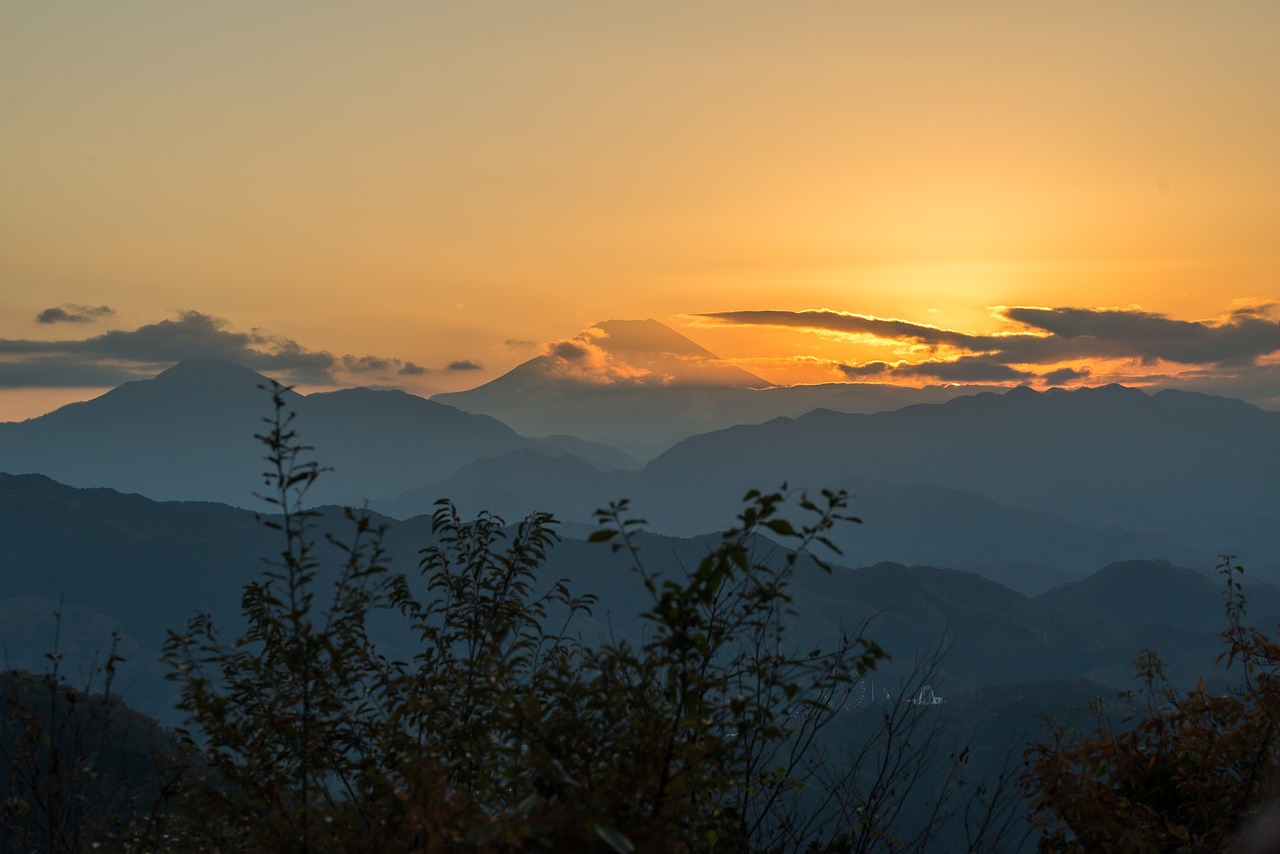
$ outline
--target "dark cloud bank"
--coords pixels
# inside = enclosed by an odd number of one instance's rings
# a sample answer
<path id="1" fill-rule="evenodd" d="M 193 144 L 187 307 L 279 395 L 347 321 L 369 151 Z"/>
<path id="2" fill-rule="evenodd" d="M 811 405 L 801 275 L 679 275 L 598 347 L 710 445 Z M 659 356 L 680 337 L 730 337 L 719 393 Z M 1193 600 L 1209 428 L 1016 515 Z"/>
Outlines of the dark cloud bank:
<path id="1" fill-rule="evenodd" d="M 1109 309 L 1012 307 L 1001 310 L 1001 317 L 1021 328 L 1001 334 L 969 334 L 910 322 L 823 310 L 801 311 L 729 311 L 699 316 L 734 325 L 767 325 L 840 332 L 908 343 L 924 348 L 931 356 L 916 362 L 891 363 L 880 361 L 840 367 L 849 379 L 932 379 L 950 382 L 1040 382 L 1052 385 L 1087 379 L 1091 371 L 1085 367 L 1061 367 L 1041 372 L 1028 367 L 1076 361 L 1122 360 L 1142 368 L 1167 363 L 1189 369 L 1167 378 L 1209 390 L 1216 382 L 1225 392 L 1257 399 L 1275 399 L 1280 393 L 1276 365 L 1267 362 L 1280 354 L 1280 321 L 1270 314 L 1275 303 L 1261 302 L 1235 308 L 1226 316 L 1217 320 L 1177 321 L 1161 314 L 1133 309 Z"/>
<path id="2" fill-rule="evenodd" d="M 83 339 L 52 341 L 0 339 L 0 387 L 106 387 L 149 376 L 179 361 L 194 356 L 210 356 L 233 361 L 267 373 L 291 384 L 335 385 L 334 373 L 421 375 L 428 370 L 412 362 L 390 357 L 338 355 L 301 346 L 296 340 L 253 330 L 242 332 L 230 330 L 224 320 L 196 311 L 183 311 L 177 317 L 129 330 L 114 330 Z M 80 323 L 114 314 L 109 307 L 64 306 L 43 310 L 36 318 L 39 323 Z"/>

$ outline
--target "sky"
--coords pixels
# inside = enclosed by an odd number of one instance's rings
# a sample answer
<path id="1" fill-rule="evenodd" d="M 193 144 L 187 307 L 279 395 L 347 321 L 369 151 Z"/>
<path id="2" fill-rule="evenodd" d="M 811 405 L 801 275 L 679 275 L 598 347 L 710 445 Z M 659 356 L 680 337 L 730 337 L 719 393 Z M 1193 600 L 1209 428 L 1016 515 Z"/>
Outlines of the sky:
<path id="1" fill-rule="evenodd" d="M 1179 385 L 1280 407 L 1280 49 L 1280 5 L 1268 0 L 1109 2 L 622 2 L 123 2 L 5 3 L 0 16 L 0 420 L 24 419 L 204 352 L 235 359 L 307 390 L 352 385 L 399 387 L 424 395 L 476 386 L 608 319 L 659 319 L 725 359 L 777 384 L 844 381 Z"/>

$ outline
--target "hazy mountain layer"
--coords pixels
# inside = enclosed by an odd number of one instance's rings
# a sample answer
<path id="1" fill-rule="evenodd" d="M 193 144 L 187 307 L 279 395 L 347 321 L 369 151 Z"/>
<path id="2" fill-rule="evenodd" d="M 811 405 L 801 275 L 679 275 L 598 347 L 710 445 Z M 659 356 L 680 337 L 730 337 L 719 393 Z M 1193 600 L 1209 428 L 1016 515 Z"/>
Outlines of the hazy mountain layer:
<path id="1" fill-rule="evenodd" d="M 68 484 L 132 490 L 157 499 L 212 500 L 250 507 L 262 505 L 252 494 L 260 488 L 265 448 L 253 437 L 265 431 L 264 418 L 272 414 L 271 397 L 261 387 L 268 381 L 248 368 L 212 358 L 188 359 L 151 380 L 128 383 L 94 400 L 67 406 L 39 418 L 0 425 L 0 472 L 45 474 Z M 555 456 L 569 449 L 577 456 L 603 466 L 634 465 L 634 461 L 614 449 L 564 437 L 545 441 L 522 437 L 498 421 L 398 391 L 350 389 L 306 396 L 286 392 L 289 407 L 296 413 L 295 429 L 330 472 L 319 483 L 314 500 L 359 504 L 362 500 L 394 494 L 445 477 L 472 460 L 530 447 Z"/>
<path id="2" fill-rule="evenodd" d="M 819 407 L 848 412 L 879 412 L 921 402 L 939 402 L 983 388 L 935 387 L 920 389 L 886 385 L 834 383 L 814 386 L 772 387 L 766 380 L 722 362 L 718 357 L 657 321 L 606 321 L 476 389 L 435 395 L 431 398 L 467 411 L 494 416 L 525 435 L 569 434 L 615 446 L 640 459 L 650 459 L 685 437 L 734 425 L 759 423 L 780 416 L 797 416 Z"/>
<path id="3" fill-rule="evenodd" d="M 866 416 L 818 410 L 796 419 L 780 419 L 761 425 L 736 427 L 686 440 L 646 466 L 642 473 L 654 492 L 687 501 L 664 509 L 674 513 L 703 506 L 714 492 L 720 498 L 754 484 L 787 482 L 809 486 L 843 486 L 862 476 L 904 484 L 921 484 L 980 494 L 1000 505 L 1052 515 L 1077 525 L 1148 531 L 1204 553 L 1237 552 L 1249 563 L 1275 560 L 1274 552 L 1252 555 L 1239 545 L 1256 542 L 1256 519 L 1274 518 L 1280 497 L 1280 415 L 1235 400 L 1169 390 L 1150 395 L 1135 389 L 1112 387 L 1038 393 L 1023 387 L 1000 395 L 988 393 Z M 926 523 L 919 536 L 931 536 Z"/>
<path id="4" fill-rule="evenodd" d="M 1266 573 L 1276 554 L 1269 545 L 1280 505 L 1280 416 L 1237 401 L 1172 391 L 1151 395 L 1132 389 L 1109 387 L 1040 393 L 1025 388 L 860 416 L 819 409 L 799 417 L 735 427 L 689 438 L 635 472 L 599 468 L 635 466 L 625 454 L 572 436 L 525 439 L 500 422 L 400 392 L 355 389 L 308 396 L 286 395 L 297 416 L 293 426 L 327 471 L 311 499 L 356 504 L 371 498 L 382 512 L 403 517 L 429 511 L 436 499 L 450 496 L 472 511 L 486 507 L 511 518 L 536 510 L 550 510 L 566 521 L 589 522 L 595 509 L 626 497 L 655 530 L 686 536 L 720 528 L 748 489 L 779 486 L 844 489 L 858 496 L 854 508 L 867 524 L 837 536 L 853 562 L 897 561 L 968 568 L 1032 594 L 1115 560 L 1157 558 L 1204 568 L 1229 551 Z M 0 425 L 0 470 L 43 473 L 76 485 L 103 485 L 162 498 L 207 499 L 260 507 L 252 492 L 261 485 L 264 450 L 254 437 L 271 405 L 257 373 L 207 358 L 185 362 L 150 381 L 127 384 L 97 399 L 18 424 Z"/>
<path id="5" fill-rule="evenodd" d="M 168 693 L 149 657 L 163 644 L 166 628 L 183 626 L 196 611 L 210 611 L 227 633 L 236 631 L 241 587 L 264 570 L 263 559 L 279 551 L 278 536 L 257 522 L 254 513 L 212 503 L 158 502 L 109 490 L 77 490 L 38 476 L 0 475 L 0 611 L 0 641 L 15 666 L 42 667 L 42 652 L 52 648 L 51 623 L 41 613 L 64 601 L 64 647 L 81 671 L 108 642 L 111 628 L 123 632 L 127 656 L 140 660 L 129 672 L 131 702 L 157 715 Z M 956 692 L 1003 682 L 1089 675 L 1127 685 L 1130 662 L 1145 641 L 1160 640 L 1179 679 L 1211 671 L 1218 625 L 1202 611 L 1187 612 L 1155 603 L 1206 596 L 1205 577 L 1165 565 L 1140 562 L 1112 567 L 1081 584 L 1034 600 L 971 572 L 887 563 L 857 570 L 837 566 L 829 576 L 811 565 L 801 565 L 794 587 L 798 643 L 832 643 L 839 632 L 857 630 L 871 617 L 866 633 L 895 655 L 877 679 L 904 679 L 918 657 L 946 651 L 938 676 Z M 646 596 L 639 580 L 608 547 L 567 539 L 556 547 L 543 571 L 544 581 L 567 577 L 577 591 L 599 593 L 600 600 L 580 630 L 638 637 Z M 676 574 L 703 556 L 714 540 L 644 534 L 638 540 L 646 566 Z M 427 517 L 392 523 L 386 542 L 392 569 L 417 582 L 418 550 L 433 541 Z M 1112 603 L 1136 580 L 1164 621 L 1154 628 L 1116 617 Z M 344 540 L 351 526 L 331 507 L 316 525 L 321 557 L 334 569 L 341 554 L 323 543 L 325 532 Z M 1258 585 L 1248 588 L 1261 620 L 1280 616 L 1280 591 Z M 394 640 L 393 619 L 376 619 L 375 628 Z M 784 552 L 763 538 L 757 545 L 781 561 Z M 1093 598 L 1071 591 L 1101 589 Z M 1144 607 L 1140 599 L 1126 613 Z"/>
<path id="6" fill-rule="evenodd" d="M 1127 558 L 1158 558 L 1201 566 L 1212 564 L 1212 554 L 1182 546 L 1166 536 L 1138 533 L 1115 527 L 1093 527 L 1069 523 L 1047 514 L 1007 508 L 976 494 L 925 485 L 903 486 L 865 477 L 846 475 L 825 481 L 833 488 L 843 488 L 855 495 L 852 510 L 864 523 L 839 530 L 832 535 L 850 561 L 862 564 L 889 561 L 949 566 L 974 571 L 1031 595 L 1081 577 L 1104 563 Z M 648 521 L 654 530 L 688 536 L 712 530 L 731 515 L 752 479 L 733 469 L 673 484 L 663 472 L 654 473 L 652 465 L 640 471 L 603 473 L 570 457 L 553 458 L 528 449 L 472 463 L 442 481 L 371 506 L 398 519 L 428 512 L 439 497 L 446 496 L 470 513 L 487 508 L 511 520 L 541 509 L 569 521 L 590 522 L 596 510 L 624 497 L 631 499 L 633 512 Z M 753 481 L 777 486 L 779 481 Z"/>
<path id="7" fill-rule="evenodd" d="M 602 475 L 571 463 L 523 453 L 467 467 L 445 480 L 379 505 L 394 516 L 422 512 L 435 495 L 454 495 L 471 507 L 491 506 L 513 516 L 535 508 L 550 509 L 568 519 L 587 520 L 594 508 L 624 496 L 656 529 L 684 535 L 710 530 L 748 489 L 778 486 L 844 489 L 856 494 L 855 510 L 868 524 L 837 539 L 857 561 L 898 560 L 973 569 L 1032 593 L 1117 559 L 1159 558 L 1207 568 L 1220 552 L 1234 553 L 1266 574 L 1277 555 L 1268 542 L 1280 502 L 1280 416 L 1237 401 L 1172 390 L 1154 395 L 1116 386 L 1040 393 L 1024 388 L 862 416 L 818 409 L 801 417 L 733 427 L 687 439 L 636 472 Z"/>
<path id="8" fill-rule="evenodd" d="M 1280 500 L 1280 415 L 1234 400 L 1169 390 L 1150 395 L 1135 389 L 1111 387 L 1037 393 L 1027 388 L 957 398 L 943 404 L 910 406 L 891 412 L 857 415 L 825 410 L 702 434 L 678 444 L 636 472 L 601 476 L 582 467 L 527 455 L 506 458 L 505 466 L 477 463 L 446 480 L 379 506 L 396 515 L 422 511 L 428 496 L 451 493 L 472 506 L 496 506 L 513 515 L 538 507 L 551 509 L 569 519 L 587 519 L 595 506 L 625 496 L 656 529 L 687 535 L 711 529 L 748 489 L 778 486 L 845 489 L 857 495 L 855 510 L 868 521 L 864 529 L 844 534 L 838 542 L 860 561 L 891 560 L 949 565 L 976 570 L 1033 593 L 1102 564 L 1121 559 L 1158 558 L 1205 567 L 1220 553 L 1233 553 L 1269 577 L 1277 559 L 1274 538 Z"/>

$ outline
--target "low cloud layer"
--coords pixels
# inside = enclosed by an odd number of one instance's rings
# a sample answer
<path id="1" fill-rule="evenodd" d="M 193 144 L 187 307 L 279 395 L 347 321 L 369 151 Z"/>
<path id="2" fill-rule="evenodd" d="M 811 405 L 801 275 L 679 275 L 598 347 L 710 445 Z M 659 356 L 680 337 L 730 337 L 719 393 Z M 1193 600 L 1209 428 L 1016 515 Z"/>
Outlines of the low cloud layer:
<path id="1" fill-rule="evenodd" d="M 193 355 L 226 359 L 269 374 L 291 385 L 336 385 L 336 375 L 411 375 L 425 373 L 427 369 L 395 357 L 334 355 L 326 351 L 307 348 L 295 340 L 254 329 L 247 332 L 234 331 L 225 320 L 196 311 L 182 311 L 176 317 L 128 330 L 113 330 L 86 338 L 49 341 L 29 339 L 0 339 L 0 387 L 106 387 L 149 376 Z M 80 323 L 114 314 L 109 307 L 63 306 L 43 311 L 37 317 L 38 323 Z"/>
<path id="2" fill-rule="evenodd" d="M 999 333 L 969 333 L 910 322 L 827 310 L 791 311 L 732 311 L 698 315 L 719 324 L 790 327 L 845 335 L 866 343 L 881 344 L 907 350 L 911 356 L 894 362 L 881 360 L 839 367 L 846 379 L 893 381 L 925 378 L 947 382 L 1035 382 L 1050 385 L 1089 381 L 1097 372 L 1089 365 L 1108 364 L 1137 379 L 1163 371 L 1162 377 L 1182 378 L 1201 387 L 1254 387 L 1258 379 L 1275 375 L 1274 363 L 1280 360 L 1280 319 L 1274 316 L 1276 301 L 1249 301 L 1234 304 L 1224 316 L 1202 320 L 1181 320 L 1139 309 L 1056 307 L 1007 307 L 996 312 L 1009 328 Z M 1276 398 L 1280 389 L 1272 389 L 1264 398 Z"/>
<path id="3" fill-rule="evenodd" d="M 1031 372 L 1019 370 L 982 356 L 969 356 L 951 360 L 936 360 L 913 363 L 894 364 L 882 361 L 874 361 L 855 366 L 841 365 L 838 369 L 850 379 L 882 379 L 884 375 L 891 374 L 901 378 L 920 378 L 951 383 L 989 383 L 1026 382 L 1036 379 L 1037 375 Z"/>
<path id="4" fill-rule="evenodd" d="M 738 367 L 727 364 L 692 341 L 655 321 L 608 321 L 587 330 L 574 338 L 551 343 L 535 363 L 536 369 L 553 378 L 592 386 L 701 387 L 747 386 L 752 387 L 767 385 L 763 380 Z"/>
<path id="5" fill-rule="evenodd" d="M 621 384 L 638 385 L 663 384 L 668 378 L 650 365 L 639 365 L 610 351 L 588 333 L 584 333 L 575 339 L 556 342 L 547 345 L 543 369 L 553 376 L 593 385 L 616 385 Z"/>

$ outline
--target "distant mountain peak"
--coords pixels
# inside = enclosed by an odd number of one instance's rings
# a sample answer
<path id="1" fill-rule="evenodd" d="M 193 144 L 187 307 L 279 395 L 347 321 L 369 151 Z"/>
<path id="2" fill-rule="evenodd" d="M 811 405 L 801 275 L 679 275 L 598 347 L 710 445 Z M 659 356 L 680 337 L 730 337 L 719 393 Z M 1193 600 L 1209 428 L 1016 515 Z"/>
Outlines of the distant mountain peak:
<path id="1" fill-rule="evenodd" d="M 522 364 L 488 384 L 472 391 L 519 388 L 545 390 L 550 387 L 596 387 L 762 388 L 771 385 L 766 380 L 722 360 L 716 355 L 657 320 L 614 320 L 596 323 L 574 337 L 549 344 L 544 354 Z"/>
<path id="2" fill-rule="evenodd" d="M 1056 387 L 1041 391 L 1027 385 L 1021 385 L 1003 390 L 986 391 L 973 395 L 959 396 L 944 404 L 959 407 L 988 404 L 993 401 L 1002 401 L 1023 406 L 1040 406 L 1039 401 L 1055 401 L 1060 404 L 1066 401 L 1082 402 L 1087 400 L 1102 403 L 1122 400 L 1135 402 L 1150 399 L 1151 395 L 1139 388 L 1113 383 L 1099 386 L 1084 386 L 1068 389 Z"/>
<path id="3" fill-rule="evenodd" d="M 213 356 L 193 356 L 185 359 L 157 375 L 153 380 L 162 383 L 202 384 L 234 382 L 238 383 L 253 382 L 261 382 L 267 379 L 252 369 L 236 362 Z"/>
<path id="4" fill-rule="evenodd" d="M 1130 397 L 1145 396 L 1149 396 L 1141 389 L 1117 383 L 1111 383 L 1103 385 L 1085 388 L 1092 393 L 1099 394 L 1117 396 L 1125 395 Z"/>
<path id="5" fill-rule="evenodd" d="M 662 353 L 716 360 L 717 356 L 659 321 L 650 318 L 643 320 L 611 320 L 600 322 L 577 336 L 596 336 L 597 331 L 605 334 L 597 339 L 613 353 Z"/>

